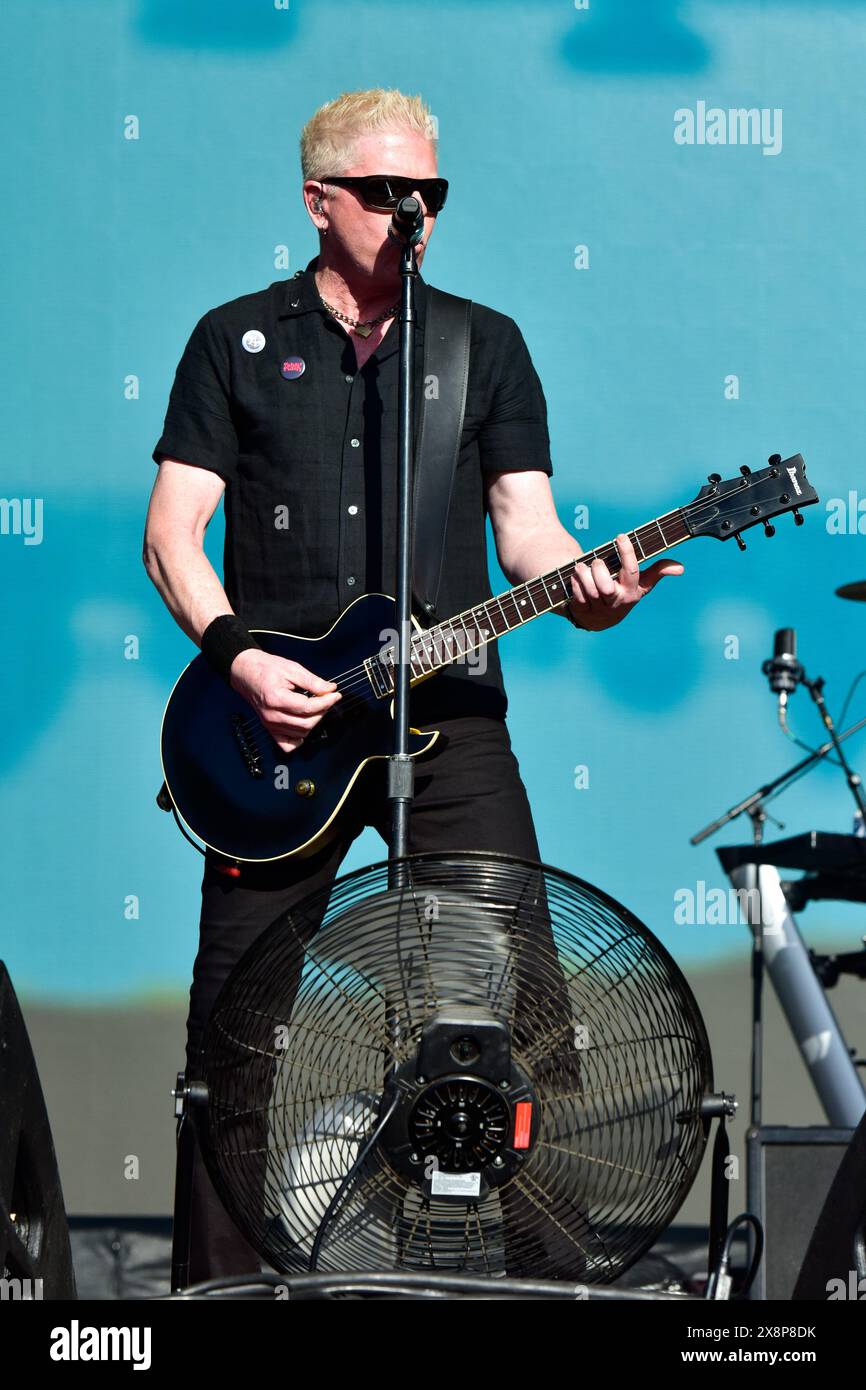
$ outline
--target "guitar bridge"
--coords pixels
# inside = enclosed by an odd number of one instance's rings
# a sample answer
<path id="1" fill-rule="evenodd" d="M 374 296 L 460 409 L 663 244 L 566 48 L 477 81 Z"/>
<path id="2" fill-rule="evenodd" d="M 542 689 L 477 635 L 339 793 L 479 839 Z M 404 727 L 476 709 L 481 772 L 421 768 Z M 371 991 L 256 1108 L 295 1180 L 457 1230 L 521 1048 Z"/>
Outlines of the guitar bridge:
<path id="1" fill-rule="evenodd" d="M 259 778 L 264 775 L 260 753 L 253 741 L 248 726 L 248 722 L 241 714 L 234 714 L 231 719 L 236 739 L 246 766 L 251 776 Z"/>

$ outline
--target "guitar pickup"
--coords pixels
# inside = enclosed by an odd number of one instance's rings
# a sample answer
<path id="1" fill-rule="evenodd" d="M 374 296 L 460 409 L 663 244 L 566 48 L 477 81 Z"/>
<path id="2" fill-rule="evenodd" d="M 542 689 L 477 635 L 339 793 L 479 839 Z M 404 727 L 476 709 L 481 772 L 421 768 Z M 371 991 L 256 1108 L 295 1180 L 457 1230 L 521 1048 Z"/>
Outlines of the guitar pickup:
<path id="1" fill-rule="evenodd" d="M 387 669 L 381 656 L 364 659 L 364 667 L 374 693 L 379 698 L 383 698 L 393 693 L 393 672 Z"/>

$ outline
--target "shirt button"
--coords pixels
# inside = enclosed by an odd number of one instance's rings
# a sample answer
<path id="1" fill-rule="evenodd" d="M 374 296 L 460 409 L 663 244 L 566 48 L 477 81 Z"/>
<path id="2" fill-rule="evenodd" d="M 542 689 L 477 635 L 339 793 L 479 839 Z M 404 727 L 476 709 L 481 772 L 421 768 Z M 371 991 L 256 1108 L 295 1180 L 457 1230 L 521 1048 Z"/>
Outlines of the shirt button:
<path id="1" fill-rule="evenodd" d="M 357 514 L 359 508 L 355 505 L 350 505 L 348 508 L 348 513 L 353 516 Z"/>
<path id="2" fill-rule="evenodd" d="M 359 447 L 360 443 L 359 439 L 353 437 L 350 441 L 351 447 Z"/>
<path id="3" fill-rule="evenodd" d="M 346 581 L 349 586 L 353 586 L 355 583 L 355 576 L 348 576 Z"/>
<path id="4" fill-rule="evenodd" d="M 352 375 L 347 374 L 346 376 L 345 374 L 345 381 L 348 383 L 352 383 L 353 379 Z"/>

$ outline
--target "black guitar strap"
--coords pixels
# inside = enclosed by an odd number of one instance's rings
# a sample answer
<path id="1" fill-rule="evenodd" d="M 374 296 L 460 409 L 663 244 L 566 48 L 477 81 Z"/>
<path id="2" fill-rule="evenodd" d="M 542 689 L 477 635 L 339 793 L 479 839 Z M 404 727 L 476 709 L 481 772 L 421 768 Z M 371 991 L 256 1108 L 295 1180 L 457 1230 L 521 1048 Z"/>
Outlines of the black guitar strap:
<path id="1" fill-rule="evenodd" d="M 468 385 L 472 301 L 427 286 L 422 383 L 416 406 L 418 421 L 414 471 L 413 510 L 413 592 L 423 614 L 435 620 L 443 564 L 446 529 L 462 432 Z"/>

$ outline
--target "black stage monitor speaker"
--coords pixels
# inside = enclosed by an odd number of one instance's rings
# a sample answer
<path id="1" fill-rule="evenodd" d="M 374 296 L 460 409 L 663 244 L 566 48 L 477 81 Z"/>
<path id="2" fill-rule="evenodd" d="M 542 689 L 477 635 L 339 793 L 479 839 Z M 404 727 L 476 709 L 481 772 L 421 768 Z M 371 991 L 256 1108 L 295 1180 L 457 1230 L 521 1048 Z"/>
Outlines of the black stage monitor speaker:
<path id="1" fill-rule="evenodd" d="M 764 1252 L 750 1295 L 753 1300 L 791 1300 L 814 1229 L 852 1137 L 853 1130 L 820 1126 L 808 1127 L 764 1127 L 747 1132 L 748 1193 L 750 1209 L 763 1225 L 765 1240 Z"/>
<path id="2" fill-rule="evenodd" d="M 68 1228 L 53 1143 L 41 1087 L 25 1024 L 5 965 L 0 961 L 0 1268 L 3 1283 L 0 1292 L 5 1299 L 34 1298 L 59 1299 L 76 1297 Z"/>
<path id="3" fill-rule="evenodd" d="M 815 1227 L 793 1294 L 795 1300 L 837 1299 L 866 1300 L 866 1112 L 865 1112 L 842 1159 Z"/>

